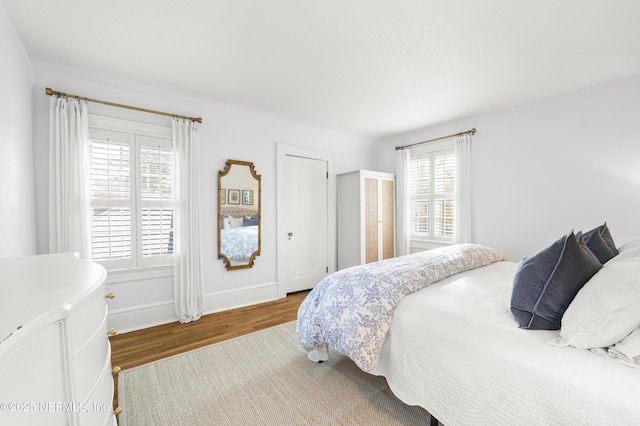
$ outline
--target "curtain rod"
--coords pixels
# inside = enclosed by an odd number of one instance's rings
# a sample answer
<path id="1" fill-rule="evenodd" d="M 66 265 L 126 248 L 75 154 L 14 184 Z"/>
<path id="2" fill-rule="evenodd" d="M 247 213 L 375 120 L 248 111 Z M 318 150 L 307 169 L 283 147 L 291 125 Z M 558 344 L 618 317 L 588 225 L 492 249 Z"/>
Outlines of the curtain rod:
<path id="1" fill-rule="evenodd" d="M 147 109 L 104 101 L 68 94 L 61 92 L 55 91 L 49 88 L 45 89 L 46 94 L 50 96 L 55 95 L 60 97 L 73 98 L 89 102 L 98 103 L 106 105 L 150 113 L 172 117 L 194 121 L 197 121 L 198 123 L 202 123 L 202 117 L 191 117 L 168 113 Z"/>
<path id="2" fill-rule="evenodd" d="M 420 142 L 402 146 L 396 146 L 395 149 L 398 150 L 404 149 L 413 146 L 445 139 L 466 134 L 470 134 L 474 135 L 476 133 L 476 129 L 472 127 L 472 129 L 465 131 L 453 134 L 432 139 Z"/>

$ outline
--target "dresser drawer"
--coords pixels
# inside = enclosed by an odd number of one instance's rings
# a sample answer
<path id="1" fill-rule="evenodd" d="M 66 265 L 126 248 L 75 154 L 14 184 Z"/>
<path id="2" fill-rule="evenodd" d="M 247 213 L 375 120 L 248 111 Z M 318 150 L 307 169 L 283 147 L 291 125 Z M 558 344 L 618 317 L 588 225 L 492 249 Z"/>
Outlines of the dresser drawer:
<path id="1" fill-rule="evenodd" d="M 105 297 L 105 286 L 101 286 L 89 296 L 86 301 L 72 311 L 69 321 L 71 331 L 73 355 L 75 357 L 87 343 L 101 325 L 105 317 L 107 308 Z"/>
<path id="2" fill-rule="evenodd" d="M 86 404 L 86 410 L 81 413 L 78 417 L 78 421 L 79 426 L 91 426 L 111 424 L 114 418 L 113 405 L 114 386 L 111 371 L 112 370 L 108 369 L 102 377 L 95 392 L 91 396 L 89 400 Z"/>
<path id="3" fill-rule="evenodd" d="M 79 401 L 86 401 L 89 396 L 96 386 L 104 373 L 105 369 L 110 370 L 108 365 L 110 353 L 109 341 L 106 333 L 107 321 L 106 310 L 101 325 L 95 331 L 88 343 L 73 359 L 74 377 L 76 388 L 76 396 Z"/>

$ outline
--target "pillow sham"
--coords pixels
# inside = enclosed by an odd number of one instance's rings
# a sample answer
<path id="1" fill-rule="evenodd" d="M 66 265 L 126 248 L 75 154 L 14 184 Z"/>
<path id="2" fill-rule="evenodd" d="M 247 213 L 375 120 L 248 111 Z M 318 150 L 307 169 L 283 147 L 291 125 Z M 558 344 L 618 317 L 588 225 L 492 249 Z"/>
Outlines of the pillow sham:
<path id="1" fill-rule="evenodd" d="M 583 237 L 587 246 L 594 254 L 603 265 L 605 263 L 618 254 L 618 251 L 605 221 L 604 224 L 584 233 Z"/>
<path id="2" fill-rule="evenodd" d="M 640 249 L 640 240 L 634 240 L 626 243 L 622 245 L 618 248 L 619 254 L 625 253 L 630 251 L 634 251 Z"/>
<path id="3" fill-rule="evenodd" d="M 593 276 L 578 293 L 573 301 L 567 309 L 562 319 L 562 325 L 557 344 L 563 346 L 569 345 L 581 349 L 587 349 L 611 346 L 619 341 L 640 325 L 640 258 L 628 258 L 609 263 Z"/>
<path id="4" fill-rule="evenodd" d="M 257 214 L 251 217 L 247 216 L 245 216 L 243 218 L 243 226 L 256 226 L 258 225 L 258 221 Z"/>
<path id="5" fill-rule="evenodd" d="M 618 248 L 619 254 L 614 257 L 610 262 L 618 261 L 623 259 L 632 258 L 640 259 L 640 240 L 635 240 L 624 244 Z"/>
<path id="6" fill-rule="evenodd" d="M 640 327 L 638 327 L 624 338 L 613 346 L 609 348 L 609 353 L 626 362 L 640 368 Z"/>
<path id="7" fill-rule="evenodd" d="M 531 256 L 524 258 L 519 264 L 514 277 L 510 309 L 520 328 L 529 329 L 544 329 L 553 330 L 560 329 L 562 316 L 580 289 L 602 266 L 594 254 L 589 250 L 581 237 L 580 232 L 576 235 L 573 231 L 548 247 Z"/>
<path id="8" fill-rule="evenodd" d="M 228 229 L 242 227 L 244 226 L 243 222 L 243 218 L 235 218 L 231 216 L 225 216 L 223 222 L 223 229 Z"/>

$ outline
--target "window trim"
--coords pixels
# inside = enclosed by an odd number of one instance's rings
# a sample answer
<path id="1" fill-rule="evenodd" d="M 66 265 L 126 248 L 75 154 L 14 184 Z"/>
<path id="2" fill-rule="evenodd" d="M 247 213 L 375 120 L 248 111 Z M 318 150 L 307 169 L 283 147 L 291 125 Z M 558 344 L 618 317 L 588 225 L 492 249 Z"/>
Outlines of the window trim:
<path id="1" fill-rule="evenodd" d="M 135 133 L 137 135 L 173 140 L 173 131 L 170 125 L 162 126 L 92 114 L 89 114 L 89 128 L 110 131 L 121 132 L 129 134 Z M 123 262 L 97 261 L 96 262 L 104 266 L 108 273 L 106 283 L 116 283 L 166 277 L 173 276 L 173 263 L 154 264 L 153 260 L 148 265 L 142 266 L 123 266 Z M 138 209 L 138 205 L 133 201 L 132 208 Z M 136 214 L 135 220 L 140 222 L 141 218 Z M 175 199 L 171 202 L 175 209 Z M 137 146 L 133 141 L 133 147 Z M 139 182 L 135 183 L 139 188 Z M 168 259 L 174 256 L 167 256 Z M 137 151 L 135 155 L 137 158 Z"/>
<path id="2" fill-rule="evenodd" d="M 106 284 L 143 280 L 173 276 L 173 265 L 164 265 L 160 266 L 152 266 L 124 269 L 108 269 Z"/>

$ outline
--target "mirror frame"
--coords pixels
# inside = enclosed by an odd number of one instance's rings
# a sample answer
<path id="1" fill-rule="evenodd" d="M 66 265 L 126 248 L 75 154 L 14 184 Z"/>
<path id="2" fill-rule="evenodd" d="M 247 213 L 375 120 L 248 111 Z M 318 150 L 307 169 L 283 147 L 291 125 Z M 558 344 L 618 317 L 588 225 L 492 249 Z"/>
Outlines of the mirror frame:
<path id="1" fill-rule="evenodd" d="M 224 260 L 227 270 L 234 270 L 239 269 L 252 268 L 256 257 L 260 255 L 261 251 L 261 176 L 256 173 L 253 162 L 234 160 L 229 159 L 226 162 L 224 170 L 219 171 L 218 176 L 218 189 L 217 196 L 218 212 L 217 216 L 218 228 L 218 259 Z M 258 235 L 257 250 L 252 253 L 247 264 L 232 265 L 231 260 L 221 252 L 221 235 L 222 225 L 221 221 L 222 211 L 221 197 L 222 183 L 222 178 L 230 172 L 233 165 L 240 166 L 244 166 L 248 167 L 252 177 L 257 180 L 258 186 L 257 195 Z"/>

